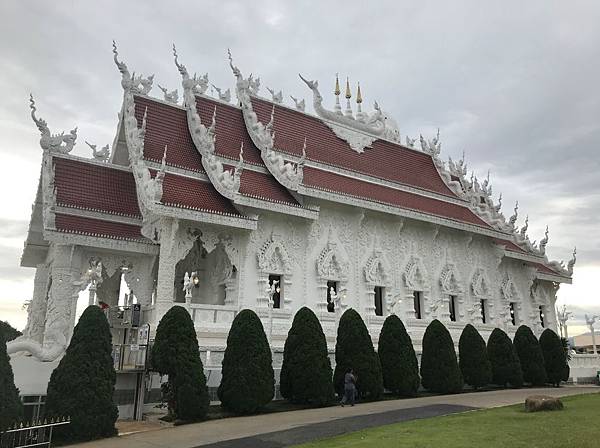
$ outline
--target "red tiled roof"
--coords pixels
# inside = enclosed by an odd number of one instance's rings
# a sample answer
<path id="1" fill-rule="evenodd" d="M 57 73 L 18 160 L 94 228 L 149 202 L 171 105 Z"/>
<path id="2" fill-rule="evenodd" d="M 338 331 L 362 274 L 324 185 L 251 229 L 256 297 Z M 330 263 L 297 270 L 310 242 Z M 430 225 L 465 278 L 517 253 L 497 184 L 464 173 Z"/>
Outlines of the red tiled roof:
<path id="1" fill-rule="evenodd" d="M 57 194 L 57 205 L 81 209 L 98 211 L 111 214 L 141 217 L 137 199 L 135 181 L 131 172 L 115 169 L 108 165 L 104 166 L 77 160 L 54 157 L 55 171 L 55 183 Z"/>
<path id="2" fill-rule="evenodd" d="M 347 142 L 337 137 L 331 129 L 318 118 L 287 108 L 275 105 L 274 125 L 275 137 L 275 147 L 282 151 L 296 155 L 301 155 L 304 139 L 307 138 L 307 147 L 306 151 L 308 159 L 343 168 L 375 177 L 397 182 L 449 196 L 455 197 L 454 193 L 450 190 L 441 178 L 430 155 L 382 140 L 377 140 L 361 154 L 351 149 Z M 253 108 L 261 122 L 265 123 L 269 122 L 273 104 L 264 100 L 252 98 Z"/>
<path id="3" fill-rule="evenodd" d="M 527 251 L 523 249 L 513 242 L 512 242 L 508 240 L 498 239 L 494 239 L 494 242 L 499 245 L 504 245 L 506 250 L 519 253 L 524 253 L 526 255 Z"/>
<path id="4" fill-rule="evenodd" d="M 196 98 L 197 110 L 201 118 L 202 123 L 206 125 L 210 125 L 216 106 L 215 147 L 216 153 L 222 156 L 238 160 L 241 142 L 244 144 L 244 161 L 259 165 L 264 166 L 259 149 L 255 146 L 247 132 L 241 110 L 238 108 L 218 102 L 209 98 L 198 96 Z"/>
<path id="5" fill-rule="evenodd" d="M 102 237 L 116 239 L 134 240 L 150 242 L 142 236 L 140 227 L 135 225 L 119 223 L 96 219 L 57 213 L 55 216 L 55 222 L 57 230 L 62 232 L 79 234 L 97 237 Z"/>
<path id="6" fill-rule="evenodd" d="M 166 205 L 209 212 L 213 212 L 238 216 L 242 216 L 233 206 L 229 200 L 217 192 L 212 183 L 200 180 L 167 173 L 164 180 L 163 189 L 162 203 Z"/>
<path id="7" fill-rule="evenodd" d="M 541 263 L 532 263 L 532 265 L 536 267 L 538 271 L 546 274 L 564 276 L 564 275 L 560 273 Z"/>
<path id="8" fill-rule="evenodd" d="M 147 97 L 135 96 L 135 114 L 138 121 L 138 127 L 141 127 L 144 114 L 147 107 L 146 132 L 144 142 L 144 158 L 160 162 L 163 157 L 165 145 L 168 145 L 166 164 L 199 172 L 204 172 L 201 162 L 201 156 L 195 147 L 188 129 L 186 111 L 151 99 Z"/>
<path id="9" fill-rule="evenodd" d="M 386 187 L 351 178 L 309 167 L 304 167 L 304 185 L 337 192 L 406 209 L 418 211 L 458 221 L 489 228 L 490 226 L 465 207 L 431 198 Z"/>
<path id="10" fill-rule="evenodd" d="M 269 174 L 265 174 L 246 169 L 242 173 L 240 185 L 240 193 L 247 196 L 262 198 L 269 201 L 278 202 L 284 202 L 294 206 L 301 206 L 292 195 L 273 177 Z"/>

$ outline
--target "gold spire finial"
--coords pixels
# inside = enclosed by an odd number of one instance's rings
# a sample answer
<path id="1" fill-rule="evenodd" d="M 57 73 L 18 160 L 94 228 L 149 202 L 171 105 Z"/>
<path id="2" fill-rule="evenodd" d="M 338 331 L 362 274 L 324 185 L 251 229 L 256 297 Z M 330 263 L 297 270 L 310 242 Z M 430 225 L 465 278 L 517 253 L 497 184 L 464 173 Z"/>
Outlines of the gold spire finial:
<path id="1" fill-rule="evenodd" d="M 362 96 L 361 92 L 360 83 L 358 83 L 357 93 L 356 102 L 359 104 L 363 103 L 362 102 Z"/>
<path id="2" fill-rule="evenodd" d="M 339 96 L 341 92 L 339 84 L 339 80 L 338 73 L 336 73 L 336 77 L 335 90 L 334 92 L 336 96 Z"/>
<path id="3" fill-rule="evenodd" d="M 351 93 L 349 84 L 349 80 L 347 76 L 346 85 L 346 91 L 345 95 L 346 99 L 350 99 L 351 97 Z"/>

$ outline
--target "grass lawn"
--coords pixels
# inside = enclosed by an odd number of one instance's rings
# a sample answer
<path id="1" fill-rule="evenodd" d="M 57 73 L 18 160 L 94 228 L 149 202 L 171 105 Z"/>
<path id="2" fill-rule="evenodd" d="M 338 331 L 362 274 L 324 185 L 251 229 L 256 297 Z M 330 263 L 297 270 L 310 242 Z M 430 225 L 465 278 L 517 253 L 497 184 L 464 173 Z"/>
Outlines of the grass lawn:
<path id="1" fill-rule="evenodd" d="M 406 422 L 374 428 L 299 446 L 306 448 L 361 447 L 374 447 L 379 448 L 396 447 L 427 448 L 431 447 L 456 448 L 517 448 L 521 447 L 534 448 L 598 448 L 600 444 L 600 394 L 590 394 L 562 398 L 565 408 L 561 411 L 529 413 L 524 412 L 523 405 L 511 406 Z"/>

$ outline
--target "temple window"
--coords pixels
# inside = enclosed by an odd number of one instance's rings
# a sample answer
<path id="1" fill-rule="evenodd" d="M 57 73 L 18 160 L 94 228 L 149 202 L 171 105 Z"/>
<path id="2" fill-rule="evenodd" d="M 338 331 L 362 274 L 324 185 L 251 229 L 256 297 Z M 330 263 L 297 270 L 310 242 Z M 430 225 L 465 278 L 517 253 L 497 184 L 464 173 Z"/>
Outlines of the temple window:
<path id="1" fill-rule="evenodd" d="M 539 313 L 540 323 L 543 328 L 545 327 L 545 319 L 544 308 L 543 306 L 539 306 Z"/>
<path id="2" fill-rule="evenodd" d="M 413 294 L 414 310 L 414 314 L 416 319 L 422 319 L 422 292 L 418 291 L 414 291 Z"/>
<path id="3" fill-rule="evenodd" d="M 281 299 L 283 295 L 283 291 L 282 276 L 280 275 L 270 274 L 268 278 L 269 283 L 269 287 L 272 288 L 275 281 L 276 282 L 275 291 L 273 294 L 273 309 L 277 309 L 281 308 Z"/>
<path id="4" fill-rule="evenodd" d="M 510 319 L 513 326 L 516 325 L 516 318 L 515 303 L 511 301 L 509 305 Z"/>
<path id="5" fill-rule="evenodd" d="M 333 298 L 332 297 L 332 292 L 337 295 L 338 291 L 338 282 L 334 281 L 327 281 L 327 290 L 326 294 L 327 306 L 327 311 L 330 312 L 334 312 L 335 310 L 335 303 Z"/>
<path id="6" fill-rule="evenodd" d="M 374 289 L 375 314 L 378 316 L 383 316 L 383 304 L 384 288 L 380 286 L 376 286 Z"/>
<path id="7" fill-rule="evenodd" d="M 485 324 L 486 324 L 487 319 L 486 314 L 487 316 L 487 309 L 486 300 L 484 299 L 480 299 L 480 307 L 482 323 Z"/>
<path id="8" fill-rule="evenodd" d="M 456 322 L 457 318 L 456 307 L 456 296 L 450 294 L 449 299 L 449 315 L 450 319 L 452 322 Z"/>

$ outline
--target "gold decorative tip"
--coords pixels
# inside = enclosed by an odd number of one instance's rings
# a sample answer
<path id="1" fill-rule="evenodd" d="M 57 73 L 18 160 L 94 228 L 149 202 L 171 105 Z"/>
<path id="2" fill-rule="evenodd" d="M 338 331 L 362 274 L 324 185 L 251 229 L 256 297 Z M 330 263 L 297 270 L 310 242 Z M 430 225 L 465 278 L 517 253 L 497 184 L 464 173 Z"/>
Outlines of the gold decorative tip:
<path id="1" fill-rule="evenodd" d="M 336 77 L 335 90 L 334 92 L 336 96 L 339 96 L 341 92 L 340 88 L 339 81 L 338 73 L 336 73 Z"/>
<path id="2" fill-rule="evenodd" d="M 362 96 L 361 92 L 360 83 L 358 83 L 357 94 L 356 102 L 359 104 L 362 103 Z"/>
<path id="3" fill-rule="evenodd" d="M 347 76 L 346 85 L 346 91 L 345 95 L 346 99 L 350 99 L 351 97 L 351 93 L 349 84 L 349 80 Z"/>

